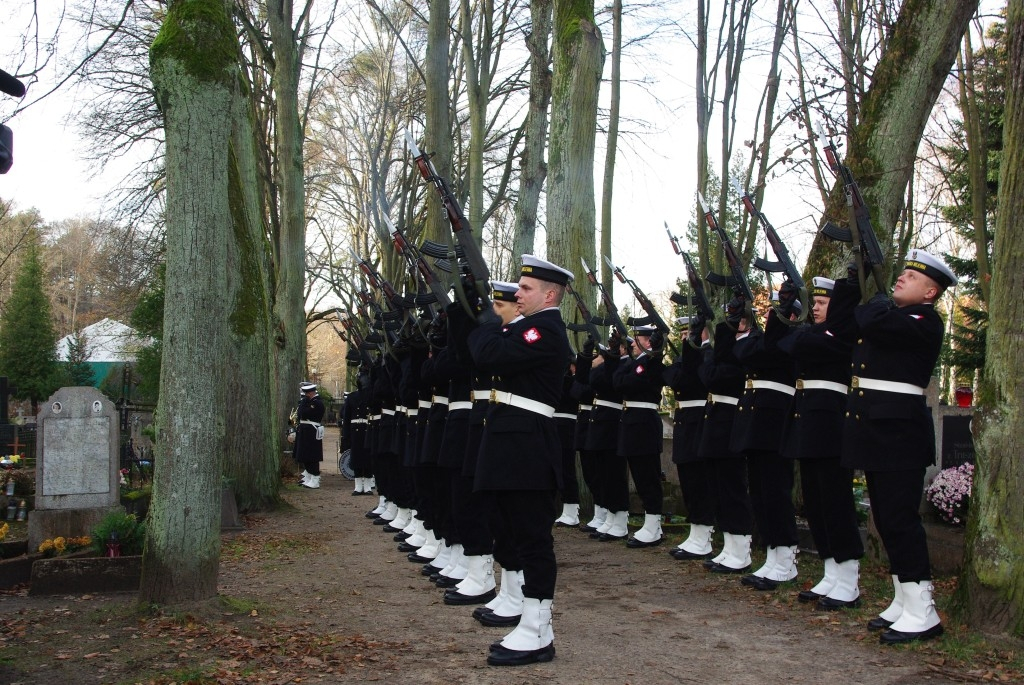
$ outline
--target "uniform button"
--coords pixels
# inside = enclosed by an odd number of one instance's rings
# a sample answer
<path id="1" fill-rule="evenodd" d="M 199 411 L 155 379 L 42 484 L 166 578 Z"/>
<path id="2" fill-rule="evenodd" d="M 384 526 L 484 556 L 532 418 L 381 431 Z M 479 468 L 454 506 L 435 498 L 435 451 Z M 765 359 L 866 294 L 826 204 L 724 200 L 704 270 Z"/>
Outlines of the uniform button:
<path id="1" fill-rule="evenodd" d="M 859 396 L 864 396 L 863 390 L 860 390 L 858 393 Z"/>
<path id="2" fill-rule="evenodd" d="M 848 418 L 850 417 L 850 412 L 848 411 L 846 412 L 845 413 L 845 417 Z"/>
<path id="3" fill-rule="evenodd" d="M 867 367 L 866 366 L 863 362 L 860 366 L 860 369 L 863 370 Z"/>
<path id="4" fill-rule="evenodd" d="M 860 337 L 857 341 L 857 344 L 861 344 L 863 343 L 863 339 L 861 338 Z"/>

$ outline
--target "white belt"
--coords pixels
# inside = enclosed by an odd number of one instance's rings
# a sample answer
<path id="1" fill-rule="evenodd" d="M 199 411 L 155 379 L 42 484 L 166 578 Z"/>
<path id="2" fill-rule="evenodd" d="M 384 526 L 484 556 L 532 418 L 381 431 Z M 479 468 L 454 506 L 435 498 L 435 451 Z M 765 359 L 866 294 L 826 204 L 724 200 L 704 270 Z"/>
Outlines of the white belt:
<path id="1" fill-rule="evenodd" d="M 490 390 L 473 390 L 471 396 L 474 401 L 485 400 L 490 400 Z"/>
<path id="2" fill-rule="evenodd" d="M 317 427 L 321 425 L 320 423 L 309 420 L 300 420 L 300 424 L 304 424 L 311 425 Z"/>
<path id="3" fill-rule="evenodd" d="M 709 393 L 707 398 L 707 402 L 716 403 L 721 403 L 733 405 L 738 405 L 739 399 L 734 397 Z"/>
<path id="4" fill-rule="evenodd" d="M 449 412 L 459 410 L 465 410 L 472 409 L 472 402 L 468 401 L 456 401 L 448 403 Z"/>
<path id="5" fill-rule="evenodd" d="M 841 383 L 822 380 L 806 380 L 798 379 L 796 383 L 797 390 L 811 390 L 815 389 L 828 390 L 843 394 L 847 394 L 849 390 L 848 386 Z"/>
<path id="6" fill-rule="evenodd" d="M 926 395 L 926 388 L 907 383 L 887 381 L 875 379 L 854 376 L 851 381 L 851 388 L 858 388 L 914 395 Z"/>
<path id="7" fill-rule="evenodd" d="M 373 421 L 380 420 L 382 415 L 379 414 L 375 415 L 370 415 L 369 420 Z"/>
<path id="8" fill-rule="evenodd" d="M 357 419 L 353 419 L 349 422 L 352 424 L 366 424 L 368 419 L 364 418 L 359 418 Z"/>
<path id="9" fill-rule="evenodd" d="M 447 397 L 439 396 L 432 396 L 432 404 L 440 404 L 447 405 L 449 404 L 449 400 Z"/>
<path id="10" fill-rule="evenodd" d="M 406 411 L 407 416 L 412 417 L 414 417 L 418 415 L 418 408 L 407 408 Z"/>
<path id="11" fill-rule="evenodd" d="M 746 389 L 768 389 L 790 395 L 791 396 L 795 395 L 796 390 L 795 387 L 773 381 L 759 380 L 746 380 Z"/>
<path id="12" fill-rule="evenodd" d="M 579 406 L 579 411 L 591 411 L 593 407 L 592 405 L 586 404 L 582 404 L 580 405 Z"/>
<path id="13" fill-rule="evenodd" d="M 489 401 L 500 404 L 505 404 L 530 411 L 544 416 L 550 418 L 555 414 L 555 408 L 537 401 L 505 391 L 492 390 L 489 394 Z"/>
<path id="14" fill-rule="evenodd" d="M 386 409 L 382 408 L 382 414 L 385 415 L 390 416 L 394 416 L 396 412 L 394 411 L 396 410 Z"/>
<path id="15" fill-rule="evenodd" d="M 399 413 L 406 414 L 407 412 L 407 407 L 403 405 L 400 405 L 396 406 L 396 412 Z"/>
<path id="16" fill-rule="evenodd" d="M 626 409 L 648 409 L 657 411 L 659 407 L 658 403 L 648 402 L 638 402 L 625 400 L 621 408 Z"/>
<path id="17" fill-rule="evenodd" d="M 593 403 L 595 407 L 596 406 L 600 406 L 613 409 L 619 410 L 623 409 L 621 403 L 615 403 L 605 400 L 595 399 Z"/>
<path id="18" fill-rule="evenodd" d="M 686 408 L 697 407 L 701 407 L 705 406 L 707 399 L 701 399 L 699 400 L 684 400 L 676 402 L 676 407 L 681 409 Z"/>
<path id="19" fill-rule="evenodd" d="M 422 400 L 418 400 L 418 407 L 421 409 L 429 409 L 431 405 L 431 401 Z"/>
<path id="20" fill-rule="evenodd" d="M 557 412 L 553 414 L 553 418 L 559 418 L 572 420 L 576 420 L 577 416 L 575 414 L 565 413 L 561 413 Z"/>

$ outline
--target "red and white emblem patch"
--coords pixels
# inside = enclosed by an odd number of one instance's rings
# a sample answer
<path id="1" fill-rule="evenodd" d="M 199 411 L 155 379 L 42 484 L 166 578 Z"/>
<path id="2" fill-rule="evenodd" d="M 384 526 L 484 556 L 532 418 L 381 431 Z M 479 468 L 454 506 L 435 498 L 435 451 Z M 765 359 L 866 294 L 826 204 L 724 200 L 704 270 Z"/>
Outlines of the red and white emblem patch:
<path id="1" fill-rule="evenodd" d="M 645 370 L 643 365 L 638 365 L 635 370 L 635 373 L 638 375 L 643 374 Z"/>
<path id="2" fill-rule="evenodd" d="M 527 343 L 532 344 L 540 340 L 541 336 L 538 330 L 534 327 L 524 332 L 522 335 L 523 338 Z"/>

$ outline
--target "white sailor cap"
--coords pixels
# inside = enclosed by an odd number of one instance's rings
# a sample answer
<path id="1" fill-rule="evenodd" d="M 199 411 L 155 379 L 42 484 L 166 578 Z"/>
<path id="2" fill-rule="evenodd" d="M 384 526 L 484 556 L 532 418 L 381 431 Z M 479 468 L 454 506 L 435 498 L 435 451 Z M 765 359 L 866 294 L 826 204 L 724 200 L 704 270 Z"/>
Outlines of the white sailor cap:
<path id="1" fill-rule="evenodd" d="M 309 382 L 304 382 L 300 384 L 300 390 L 303 392 L 309 392 L 317 390 L 317 384 Z"/>
<path id="2" fill-rule="evenodd" d="M 522 257 L 522 263 L 521 276 L 527 276 L 554 283 L 564 286 L 570 281 L 574 279 L 573 273 L 550 262 L 529 254 L 524 254 Z"/>
<path id="3" fill-rule="evenodd" d="M 648 325 L 634 326 L 633 331 L 633 336 L 644 336 L 648 337 L 652 335 L 657 329 L 657 327 L 653 325 L 647 324 Z"/>
<path id="4" fill-rule="evenodd" d="M 515 295 L 519 288 L 517 283 L 504 282 L 492 280 L 490 284 L 492 288 L 492 299 L 497 300 L 511 302 L 516 302 Z"/>
<path id="5" fill-rule="evenodd" d="M 833 279 L 817 276 L 812 279 L 812 290 L 811 295 L 816 296 L 831 297 L 834 288 L 835 282 Z"/>
<path id="6" fill-rule="evenodd" d="M 918 271 L 932 278 L 940 287 L 945 288 L 957 284 L 957 277 L 943 260 L 920 249 L 911 249 L 906 256 L 904 268 Z"/>

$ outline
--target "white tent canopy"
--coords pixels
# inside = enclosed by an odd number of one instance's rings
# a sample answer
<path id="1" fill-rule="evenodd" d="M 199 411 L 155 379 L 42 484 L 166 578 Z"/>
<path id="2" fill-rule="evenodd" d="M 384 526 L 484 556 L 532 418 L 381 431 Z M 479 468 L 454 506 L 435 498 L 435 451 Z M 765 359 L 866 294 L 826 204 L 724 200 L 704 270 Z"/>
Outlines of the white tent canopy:
<path id="1" fill-rule="evenodd" d="M 114 363 L 135 361 L 139 349 L 148 344 L 148 340 L 139 336 L 135 330 L 120 322 L 105 318 L 82 329 L 79 335 L 85 339 L 87 355 L 86 362 L 101 362 Z M 68 335 L 57 342 L 58 359 L 68 361 L 69 346 L 73 335 Z"/>

